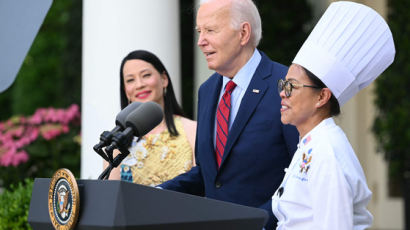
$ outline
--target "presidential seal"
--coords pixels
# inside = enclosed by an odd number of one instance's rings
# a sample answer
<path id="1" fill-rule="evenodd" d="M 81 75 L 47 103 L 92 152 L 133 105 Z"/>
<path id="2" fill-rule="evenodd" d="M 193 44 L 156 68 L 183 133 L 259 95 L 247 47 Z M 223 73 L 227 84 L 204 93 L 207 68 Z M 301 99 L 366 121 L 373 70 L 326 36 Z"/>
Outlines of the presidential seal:
<path id="1" fill-rule="evenodd" d="M 49 188 L 48 197 L 48 206 L 50 218 L 53 225 L 55 229 L 60 230 L 70 230 L 74 229 L 76 223 L 79 215 L 79 205 L 80 199 L 79 195 L 78 186 L 74 176 L 68 169 L 60 169 L 55 172 L 51 180 Z"/>

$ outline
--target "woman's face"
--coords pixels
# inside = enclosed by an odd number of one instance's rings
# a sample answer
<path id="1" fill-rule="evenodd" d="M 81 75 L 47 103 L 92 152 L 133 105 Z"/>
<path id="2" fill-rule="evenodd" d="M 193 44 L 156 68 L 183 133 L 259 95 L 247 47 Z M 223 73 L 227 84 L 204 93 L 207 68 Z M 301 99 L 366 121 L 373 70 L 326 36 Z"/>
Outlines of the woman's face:
<path id="1" fill-rule="evenodd" d="M 138 59 L 133 59 L 125 62 L 123 69 L 123 75 L 124 87 L 125 93 L 129 101 L 133 102 L 135 101 L 140 102 L 144 102 L 153 101 L 159 104 L 164 108 L 164 101 L 163 97 L 164 91 L 168 84 L 168 79 L 165 73 L 160 74 L 154 67 L 153 65 L 145 61 Z"/>
<path id="2" fill-rule="evenodd" d="M 303 85 L 313 85 L 306 73 L 301 66 L 294 64 L 293 63 L 290 67 L 286 76 L 286 80 L 300 87 L 292 87 L 291 95 L 287 98 L 285 94 L 285 90 L 280 91 L 280 97 L 282 98 L 281 105 L 281 120 L 283 124 L 291 124 L 297 127 L 298 130 L 304 130 L 312 125 L 313 120 L 310 120 L 313 116 L 317 110 L 318 96 L 320 91 L 314 88 L 300 86 Z"/>

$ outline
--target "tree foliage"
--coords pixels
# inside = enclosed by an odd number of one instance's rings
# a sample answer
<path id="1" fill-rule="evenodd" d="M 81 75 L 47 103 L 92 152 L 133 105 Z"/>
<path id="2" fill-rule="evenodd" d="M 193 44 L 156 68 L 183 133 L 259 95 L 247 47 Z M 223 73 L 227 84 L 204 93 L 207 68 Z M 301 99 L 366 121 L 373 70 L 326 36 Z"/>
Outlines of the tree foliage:
<path id="1" fill-rule="evenodd" d="M 33 114 L 36 109 L 40 107 L 67 107 L 73 103 L 81 105 L 81 29 L 82 5 L 81 1 L 54 1 L 32 45 L 12 86 L 4 92 L 0 94 L 0 106 L 3 110 L 0 114 L 0 120 L 5 120 L 9 118 L 13 115 L 26 115 Z"/>
<path id="2" fill-rule="evenodd" d="M 404 180 L 405 172 L 410 171 L 410 151 L 408 143 L 410 143 L 410 94 L 407 92 L 410 87 L 410 61 L 409 63 L 410 40 L 409 36 L 410 32 L 410 14 L 407 13 L 410 11 L 410 2 L 406 0 L 395 0 L 388 2 L 389 10 L 388 19 L 388 23 L 392 32 L 396 48 L 396 56 L 392 65 L 387 69 L 383 75 L 376 80 L 376 85 L 375 89 L 376 95 L 376 105 L 378 109 L 378 113 L 373 125 L 373 130 L 378 141 L 379 150 L 383 152 L 389 164 L 389 174 L 391 179 L 401 182 Z"/>
<path id="3" fill-rule="evenodd" d="M 258 47 L 262 51 L 266 53 L 272 60 L 279 62 L 285 65 L 290 65 L 298 50 L 306 39 L 311 28 L 312 12 L 311 7 L 306 0 L 292 0 L 270 1 L 254 0 L 261 16 L 262 24 L 262 39 Z M 181 49 L 182 57 L 181 66 L 182 74 L 181 78 L 182 86 L 183 105 L 186 115 L 192 118 L 194 113 L 193 111 L 194 107 L 193 95 L 197 93 L 192 91 L 194 78 L 194 70 L 193 49 L 196 43 L 193 37 L 194 30 L 196 13 L 195 8 L 195 1 L 180 0 L 181 14 L 180 13 L 181 29 Z"/>
<path id="4" fill-rule="evenodd" d="M 81 70 L 82 16 L 82 1 L 54 1 L 24 61 L 15 81 L 10 88 L 0 94 L 0 121 L 10 120 L 11 118 L 32 115 L 39 108 L 66 108 L 73 104 L 81 105 Z M 29 156 L 27 163 L 7 166 L 0 166 L 0 186 L 8 187 L 19 182 L 28 177 L 51 177 L 55 170 L 65 166 L 78 175 L 80 170 L 80 145 L 72 139 L 79 134 L 80 126 L 77 125 L 67 133 L 52 140 L 47 140 L 42 137 L 23 149 Z M 0 153 L 5 152 L 0 149 Z"/>
<path id="5" fill-rule="evenodd" d="M 259 10 L 262 20 L 262 39 L 258 48 L 267 54 L 272 59 L 285 65 L 290 65 L 293 59 L 307 37 L 310 30 L 310 25 L 312 18 L 312 12 L 311 7 L 306 0 L 268 1 L 257 0 L 255 2 Z"/>
<path id="6" fill-rule="evenodd" d="M 389 164 L 389 192 L 391 196 L 401 196 L 404 198 L 405 222 L 405 229 L 410 229 L 410 151 L 409 147 L 410 139 L 410 94 L 407 92 L 410 87 L 410 64 L 409 60 L 410 54 L 410 24 L 408 23 L 410 20 L 410 2 L 406 0 L 388 0 L 388 23 L 392 32 L 396 50 L 396 55 L 393 63 L 382 76 L 376 80 L 376 105 L 378 109 L 378 113 L 373 124 L 373 130 L 377 138 L 379 150 L 383 153 Z"/>

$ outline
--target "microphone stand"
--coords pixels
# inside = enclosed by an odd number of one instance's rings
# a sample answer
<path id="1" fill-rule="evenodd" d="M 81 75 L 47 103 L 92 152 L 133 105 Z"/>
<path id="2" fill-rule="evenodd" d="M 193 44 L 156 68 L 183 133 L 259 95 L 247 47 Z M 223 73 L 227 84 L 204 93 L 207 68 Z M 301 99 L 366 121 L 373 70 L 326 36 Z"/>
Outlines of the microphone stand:
<path id="1" fill-rule="evenodd" d="M 108 162 L 112 162 L 112 153 L 111 155 L 107 155 L 106 152 L 103 151 L 102 148 L 107 146 L 111 141 L 113 135 L 112 132 L 106 131 L 104 131 L 100 136 L 100 142 L 93 147 L 94 151 L 100 155 L 105 160 Z"/>
<path id="2" fill-rule="evenodd" d="M 117 148 L 117 145 L 113 145 L 121 152 L 113 159 L 113 152 L 114 148 L 110 146 L 105 149 L 107 151 L 108 149 L 108 152 L 103 154 L 106 156 L 109 155 L 108 163 L 109 161 L 109 165 L 102 173 L 98 178 L 98 180 L 108 180 L 110 174 L 113 168 L 115 168 L 129 155 L 128 146 L 129 146 L 131 141 L 132 141 L 132 137 L 130 141 L 125 141 L 128 143 L 126 144 L 120 144 Z M 140 142 L 141 137 L 138 137 L 138 138 L 136 142 Z M 124 142 L 120 141 L 118 142 L 121 143 L 126 143 Z"/>

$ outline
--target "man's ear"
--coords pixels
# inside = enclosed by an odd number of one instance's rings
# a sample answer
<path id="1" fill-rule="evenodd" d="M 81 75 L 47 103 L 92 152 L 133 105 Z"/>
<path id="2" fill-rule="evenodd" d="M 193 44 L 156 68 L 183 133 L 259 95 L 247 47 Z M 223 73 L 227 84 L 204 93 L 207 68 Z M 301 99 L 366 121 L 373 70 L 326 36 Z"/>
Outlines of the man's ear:
<path id="1" fill-rule="evenodd" d="M 249 42 L 251 35 L 251 29 L 252 31 L 251 25 L 247 22 L 243 22 L 242 24 L 241 22 L 240 30 L 241 40 L 240 44 L 244 46 Z"/>

